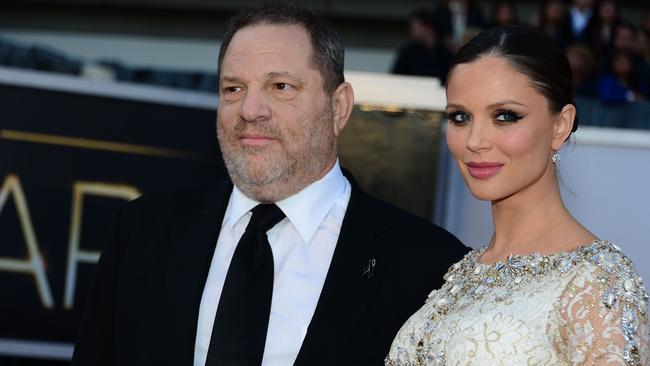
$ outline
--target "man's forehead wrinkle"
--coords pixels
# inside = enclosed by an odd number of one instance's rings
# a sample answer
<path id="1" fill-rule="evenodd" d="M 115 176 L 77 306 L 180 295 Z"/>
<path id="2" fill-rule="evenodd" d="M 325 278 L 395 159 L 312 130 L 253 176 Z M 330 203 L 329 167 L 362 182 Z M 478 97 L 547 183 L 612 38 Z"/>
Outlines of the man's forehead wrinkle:
<path id="1" fill-rule="evenodd" d="M 246 48 L 243 50 L 237 50 L 233 51 L 231 57 L 251 57 L 264 55 L 275 54 L 281 54 L 285 53 L 279 50 L 275 49 L 267 50 L 261 50 L 257 49 L 251 50 Z"/>
<path id="2" fill-rule="evenodd" d="M 291 55 L 294 52 L 290 49 L 282 50 L 275 49 L 269 50 L 249 50 L 246 49 L 242 50 L 233 50 L 233 52 L 228 52 L 225 57 L 223 61 L 223 66 L 232 65 L 237 65 L 243 62 L 255 62 L 257 57 L 266 57 L 270 56 L 276 58 L 278 62 L 288 57 L 296 57 Z M 305 57 L 305 60 L 310 67 L 313 62 L 307 57 Z"/>

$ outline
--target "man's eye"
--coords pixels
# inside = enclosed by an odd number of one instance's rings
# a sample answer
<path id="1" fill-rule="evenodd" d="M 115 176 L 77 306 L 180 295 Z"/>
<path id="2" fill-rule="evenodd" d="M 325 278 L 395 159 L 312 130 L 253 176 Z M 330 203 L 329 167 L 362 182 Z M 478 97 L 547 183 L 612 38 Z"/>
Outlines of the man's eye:
<path id="1" fill-rule="evenodd" d="M 285 83 L 275 83 L 274 85 L 276 89 L 281 90 L 288 90 L 291 86 L 289 84 Z"/>
<path id="2" fill-rule="evenodd" d="M 228 86 L 230 87 L 225 87 L 223 88 L 226 93 L 236 93 L 242 90 L 242 88 L 237 86 Z"/>
<path id="3" fill-rule="evenodd" d="M 518 121 L 524 117 L 512 111 L 500 111 L 496 113 L 495 119 L 496 121 L 508 123 L 513 123 Z"/>
<path id="4" fill-rule="evenodd" d="M 470 115 L 464 112 L 451 112 L 446 114 L 447 119 L 450 123 L 455 124 L 457 125 L 462 124 L 470 120 Z"/>

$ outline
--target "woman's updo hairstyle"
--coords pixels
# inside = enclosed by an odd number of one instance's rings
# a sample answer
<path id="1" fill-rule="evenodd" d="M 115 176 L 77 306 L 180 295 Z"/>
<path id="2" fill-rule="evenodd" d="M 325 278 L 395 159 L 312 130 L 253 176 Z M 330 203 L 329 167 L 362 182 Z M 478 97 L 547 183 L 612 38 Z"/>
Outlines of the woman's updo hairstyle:
<path id="1" fill-rule="evenodd" d="M 572 74 L 568 60 L 562 49 L 549 37 L 543 33 L 524 26 L 515 26 L 511 27 L 501 27 L 485 30 L 472 39 L 459 50 L 452 64 L 451 71 L 456 65 L 470 63 L 483 56 L 492 55 L 504 58 L 518 71 L 528 77 L 533 85 L 547 100 L 550 110 L 554 113 L 559 113 L 565 105 L 570 104 L 575 106 Z M 578 120 L 576 115 L 572 128 L 572 133 L 578 129 Z"/>

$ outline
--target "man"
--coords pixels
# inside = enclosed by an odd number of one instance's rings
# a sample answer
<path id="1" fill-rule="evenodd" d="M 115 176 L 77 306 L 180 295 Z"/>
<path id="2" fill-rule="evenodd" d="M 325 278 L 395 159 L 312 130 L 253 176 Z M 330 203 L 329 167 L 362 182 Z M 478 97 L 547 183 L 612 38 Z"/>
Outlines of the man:
<path id="1" fill-rule="evenodd" d="M 574 0 L 569 12 L 570 15 L 571 29 L 574 42 L 586 42 L 585 32 L 584 32 L 593 14 L 593 0 Z"/>
<path id="2" fill-rule="evenodd" d="M 423 304 L 429 291 L 440 286 L 445 270 L 466 252 L 466 248 L 447 232 L 364 194 L 349 175 L 346 179 L 337 163 L 336 142 L 353 109 L 353 88 L 343 80 L 343 47 L 338 34 L 308 11 L 286 3 L 266 3 L 236 17 L 224 39 L 219 56 L 220 94 L 217 125 L 220 147 L 233 184 L 226 182 L 207 190 L 142 197 L 122 209 L 110 247 L 103 253 L 73 360 L 73 365 L 381 365 L 398 327 Z"/>
<path id="3" fill-rule="evenodd" d="M 432 15 L 427 11 L 423 9 L 415 12 L 409 17 L 409 30 L 411 41 L 400 49 L 392 69 L 392 73 L 397 74 L 437 77 L 443 86 L 445 83 L 446 77 L 453 59 L 453 54 L 445 45 L 441 36 L 441 32 L 437 30 L 434 24 Z"/>

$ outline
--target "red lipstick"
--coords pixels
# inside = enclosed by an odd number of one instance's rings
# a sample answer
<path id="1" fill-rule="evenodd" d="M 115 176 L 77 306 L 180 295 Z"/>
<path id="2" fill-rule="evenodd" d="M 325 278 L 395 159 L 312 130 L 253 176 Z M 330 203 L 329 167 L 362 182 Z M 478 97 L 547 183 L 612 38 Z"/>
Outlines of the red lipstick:
<path id="1" fill-rule="evenodd" d="M 468 171 L 471 176 L 476 179 L 487 179 L 492 177 L 499 173 L 504 164 L 495 162 L 469 162 L 465 164 L 468 168 Z"/>

